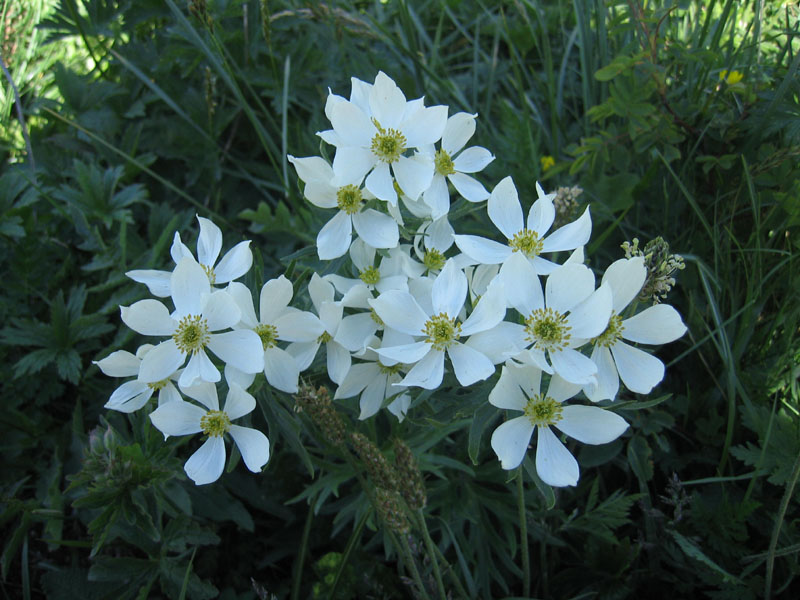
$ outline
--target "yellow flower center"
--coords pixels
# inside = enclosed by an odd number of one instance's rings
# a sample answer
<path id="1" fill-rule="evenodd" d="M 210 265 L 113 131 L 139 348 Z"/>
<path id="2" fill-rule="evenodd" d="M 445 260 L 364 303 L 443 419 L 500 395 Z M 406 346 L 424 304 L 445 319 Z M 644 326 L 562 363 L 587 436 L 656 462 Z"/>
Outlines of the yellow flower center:
<path id="1" fill-rule="evenodd" d="M 430 249 L 425 252 L 423 259 L 423 263 L 428 270 L 432 271 L 436 271 L 440 270 L 444 267 L 446 260 L 442 253 L 435 249 Z"/>
<path id="2" fill-rule="evenodd" d="M 169 379 L 165 379 L 157 382 L 147 383 L 147 387 L 154 391 L 159 391 L 165 387 L 169 381 Z"/>
<path id="3" fill-rule="evenodd" d="M 565 349 L 570 338 L 571 327 L 566 324 L 566 316 L 550 308 L 534 310 L 525 321 L 525 329 L 528 341 L 532 342 L 537 349 L 546 350 L 552 352 Z"/>
<path id="4" fill-rule="evenodd" d="M 209 266 L 200 264 L 201 266 L 206 273 L 210 283 L 213 286 L 216 282 L 216 276 L 214 271 L 213 266 Z"/>
<path id="5" fill-rule="evenodd" d="M 377 364 L 379 368 L 381 373 L 388 375 L 397 374 L 400 370 L 402 365 L 399 363 L 392 366 L 387 366 L 377 360 Z"/>
<path id="6" fill-rule="evenodd" d="M 591 342 L 594 345 L 602 345 L 610 348 L 613 345 L 622 337 L 621 335 L 624 328 L 621 317 L 615 313 L 612 313 L 606 328 L 600 335 L 592 339 Z"/>
<path id="7" fill-rule="evenodd" d="M 373 116 L 372 121 L 378 131 L 371 140 L 371 149 L 378 159 L 386 163 L 391 163 L 396 162 L 406 149 L 407 140 L 401 132 L 391 128 L 387 130 L 381 127 L 378 121 Z"/>
<path id="8" fill-rule="evenodd" d="M 539 255 L 543 248 L 543 242 L 535 231 L 529 230 L 526 228 L 517 232 L 509 244 L 513 251 L 517 251 L 523 253 L 529 258 L 533 258 Z"/>
<path id="9" fill-rule="evenodd" d="M 434 349 L 439 350 L 444 350 L 460 337 L 461 325 L 453 318 L 448 317 L 446 313 L 443 312 L 431 317 L 426 322 L 422 333 L 427 336 L 426 341 L 433 345 Z"/>
<path id="10" fill-rule="evenodd" d="M 561 420 L 563 409 L 562 404 L 550 397 L 546 397 L 542 394 L 536 394 L 529 399 L 524 409 L 524 413 L 529 419 L 533 426 L 546 426 L 556 424 Z"/>
<path id="11" fill-rule="evenodd" d="M 362 196 L 361 191 L 358 186 L 350 184 L 339 188 L 337 192 L 337 204 L 338 208 L 348 214 L 353 214 L 359 211 L 362 203 Z"/>
<path id="12" fill-rule="evenodd" d="M 385 324 L 374 309 L 372 307 L 370 310 L 370 315 L 373 321 L 381 327 L 385 325 Z"/>
<path id="13" fill-rule="evenodd" d="M 373 285 L 377 284 L 380 280 L 380 274 L 377 268 L 370 266 L 360 272 L 359 277 L 365 284 L 369 285 Z"/>
<path id="14" fill-rule="evenodd" d="M 180 320 L 177 328 L 172 337 L 178 348 L 183 354 L 196 353 L 204 349 L 210 340 L 207 322 L 201 315 L 187 315 Z"/>
<path id="15" fill-rule="evenodd" d="M 217 410 L 209 410 L 201 419 L 200 423 L 203 433 L 210 437 L 220 437 L 230 429 L 231 425 L 230 419 L 225 412 Z"/>
<path id="16" fill-rule="evenodd" d="M 452 160 L 448 153 L 443 149 L 441 149 L 435 153 L 434 161 L 435 173 L 439 175 L 445 176 L 456 173 Z"/>
<path id="17" fill-rule="evenodd" d="M 330 342 L 333 338 L 332 338 L 331 334 L 326 331 L 325 331 L 318 337 L 317 342 L 321 344 Z"/>
<path id="18" fill-rule="evenodd" d="M 261 340 L 263 349 L 265 350 L 269 348 L 275 347 L 278 333 L 276 326 L 269 324 L 259 324 L 253 329 L 259 336 Z"/>

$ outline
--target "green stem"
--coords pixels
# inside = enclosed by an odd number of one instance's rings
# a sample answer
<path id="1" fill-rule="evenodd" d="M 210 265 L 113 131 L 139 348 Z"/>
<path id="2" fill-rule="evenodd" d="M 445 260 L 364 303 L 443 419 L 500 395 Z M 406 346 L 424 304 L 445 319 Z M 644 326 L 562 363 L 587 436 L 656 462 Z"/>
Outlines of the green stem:
<path id="1" fill-rule="evenodd" d="M 425 543 L 431 560 L 439 594 L 442 600 L 447 600 L 447 595 L 446 595 L 440 570 L 437 557 L 434 550 L 435 544 L 434 544 L 429 532 L 424 514 L 421 508 L 416 511 L 423 537 Z"/>
<path id="2" fill-rule="evenodd" d="M 460 596 L 466 600 L 470 600 L 470 595 L 469 595 L 456 574 L 452 566 L 444 556 L 438 546 L 434 545 L 434 549 L 437 559 L 446 565 L 446 573 L 448 573 L 455 588 Z"/>
<path id="3" fill-rule="evenodd" d="M 297 560 L 293 579 L 291 595 L 291 600 L 298 600 L 300 592 L 300 587 L 302 578 L 303 566 L 307 549 L 313 515 L 313 504 L 309 506 L 308 513 L 304 528 L 299 554 Z"/>
<path id="4" fill-rule="evenodd" d="M 412 577 L 420 591 L 421 597 L 425 600 L 431 600 L 431 599 L 427 592 L 423 583 L 410 549 L 406 535 L 400 534 L 399 537 L 401 543 L 400 548 L 403 558 L 412 574 Z"/>
<path id="5" fill-rule="evenodd" d="M 527 529 L 527 523 L 524 494 L 523 475 L 522 468 L 520 465 L 517 475 L 517 487 L 518 505 L 520 526 L 521 548 L 521 554 L 523 573 L 523 596 L 528 597 L 530 594 L 530 572 L 529 553 Z"/>
<path id="6" fill-rule="evenodd" d="M 783 521 L 800 474 L 800 452 L 795 461 L 789 482 L 783 496 L 776 519 L 770 542 L 766 564 L 765 588 L 764 595 L 765 600 L 770 600 L 774 563 L 779 534 Z"/>

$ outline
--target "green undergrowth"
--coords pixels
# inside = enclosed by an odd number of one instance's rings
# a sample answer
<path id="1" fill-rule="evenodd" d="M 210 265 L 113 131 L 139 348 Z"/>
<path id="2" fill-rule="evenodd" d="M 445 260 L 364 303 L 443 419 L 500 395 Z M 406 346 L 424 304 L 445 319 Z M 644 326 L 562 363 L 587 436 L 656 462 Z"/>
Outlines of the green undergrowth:
<path id="1" fill-rule="evenodd" d="M 171 268 L 169 248 L 176 229 L 193 248 L 197 213 L 222 227 L 227 246 L 251 238 L 256 262 L 248 283 L 258 285 L 285 272 L 298 290 L 321 265 L 313 242 L 327 215 L 305 202 L 287 157 L 324 153 L 315 132 L 329 128 L 323 109 L 328 90 L 347 96 L 352 76 L 369 82 L 382 69 L 411 97 L 480 115 L 474 143 L 493 149 L 497 158 L 482 175 L 486 183 L 512 175 L 527 210 L 538 180 L 547 190 L 580 185 L 575 212 L 590 203 L 594 230 L 587 253 L 598 272 L 624 254 L 620 244 L 638 238 L 642 246 L 661 235 L 686 263 L 667 299 L 683 316 L 690 332 L 659 352 L 668 376 L 647 400 L 628 393 L 616 408 L 631 424 L 630 433 L 609 445 L 580 449 L 581 479 L 576 488 L 552 489 L 538 480 L 530 463 L 523 470 L 532 598 L 791 598 L 800 557 L 800 366 L 800 95 L 797 4 L 765 1 L 546 2 L 317 2 L 250 0 L 66 0 L 2 3 L 5 32 L 2 55 L 21 99 L 5 84 L 0 97 L 3 160 L 0 176 L 0 361 L 4 364 L 0 493 L 0 589 L 6 598 L 413 598 L 413 582 L 398 572 L 398 542 L 374 513 L 352 465 L 287 395 L 258 384 L 256 421 L 268 431 L 274 454 L 260 477 L 232 468 L 214 485 L 197 488 L 182 473 L 186 442 L 163 439 L 145 416 L 111 413 L 101 408 L 117 384 L 91 363 L 119 348 L 134 349 L 135 335 L 121 326 L 118 308 L 145 297 L 145 289 L 124 276 L 130 269 Z M 496 377 L 462 391 L 448 378 L 457 406 L 419 397 L 402 425 L 385 414 L 361 423 L 353 403 L 336 404 L 349 430 L 365 433 L 392 460 L 395 435 L 404 438 L 425 473 L 429 535 L 441 551 L 445 585 L 454 598 L 522 597 L 516 482 L 501 470 L 487 440 L 498 413 L 485 404 Z M 410 548 L 432 590 L 436 590 L 422 532 L 413 528 Z M 453 206 L 467 232 L 493 236 L 492 228 L 466 205 Z"/>

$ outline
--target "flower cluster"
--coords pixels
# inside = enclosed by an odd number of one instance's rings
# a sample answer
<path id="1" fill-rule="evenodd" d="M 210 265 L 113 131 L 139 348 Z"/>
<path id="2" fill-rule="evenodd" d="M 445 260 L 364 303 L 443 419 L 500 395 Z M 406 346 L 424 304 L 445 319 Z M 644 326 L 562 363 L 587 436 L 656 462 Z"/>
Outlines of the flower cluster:
<path id="1" fill-rule="evenodd" d="M 332 214 L 315 239 L 321 261 L 348 256 L 341 273 L 312 276 L 307 287 L 310 311 L 293 307 L 293 284 L 283 275 L 269 281 L 260 290 L 257 315 L 251 290 L 237 280 L 252 266 L 248 242 L 239 243 L 217 263 L 223 242 L 217 227 L 201 217 L 196 259 L 176 234 L 171 253 L 176 265 L 172 272 L 132 271 L 127 275 L 145 284 L 155 296 L 172 299 L 172 310 L 156 299 L 143 300 L 121 310 L 123 322 L 140 334 L 167 338 L 154 346 L 142 346 L 135 355 L 118 351 L 97 364 L 110 376 L 135 377 L 115 391 L 106 407 L 128 412 L 141 408 L 156 391 L 160 402 L 150 421 L 167 436 L 204 432 L 208 439 L 186 464 L 186 471 L 198 484 L 216 480 L 225 464 L 224 433 L 234 439 L 248 468 L 257 472 L 268 460 L 269 444 L 261 432 L 230 423 L 252 411 L 256 401 L 246 391 L 260 371 L 274 389 L 297 394 L 299 378 L 324 346 L 328 378 L 337 386 L 334 401 L 359 397 L 360 420 L 374 416 L 383 406 L 402 421 L 419 389 L 436 390 L 445 382 L 466 387 L 501 373 L 487 400 L 497 408 L 523 412 L 495 429 L 490 442 L 505 470 L 522 463 L 533 433 L 537 429 L 536 466 L 542 480 L 554 486 L 576 485 L 578 464 L 552 430 L 589 444 L 609 443 L 627 430 L 628 424 L 608 407 L 623 385 L 633 393 L 648 394 L 664 377 L 664 363 L 638 346 L 673 342 L 686 331 L 678 312 L 663 303 L 639 311 L 637 302 L 648 275 L 645 255 L 623 258 L 611 264 L 599 280 L 583 260 L 592 227 L 589 207 L 570 221 L 538 183 L 533 196 L 507 176 L 488 191 L 476 176 L 495 159 L 489 150 L 468 144 L 476 129 L 477 114 L 449 114 L 447 106 L 426 106 L 423 98 L 408 100 L 392 79 L 380 72 L 372 84 L 354 78 L 349 99 L 330 93 L 324 110 L 333 128 L 317 134 L 336 150 L 331 163 L 321 157 L 288 157 L 302 182 L 305 199 Z M 485 203 L 489 220 L 498 232 L 494 239 L 456 232 L 449 219 L 451 202 Z M 223 365 L 228 394 L 224 410 L 220 410 L 216 391 Z M 559 215 L 567 222 L 553 227 Z M 522 206 L 533 200 L 526 215 Z"/>

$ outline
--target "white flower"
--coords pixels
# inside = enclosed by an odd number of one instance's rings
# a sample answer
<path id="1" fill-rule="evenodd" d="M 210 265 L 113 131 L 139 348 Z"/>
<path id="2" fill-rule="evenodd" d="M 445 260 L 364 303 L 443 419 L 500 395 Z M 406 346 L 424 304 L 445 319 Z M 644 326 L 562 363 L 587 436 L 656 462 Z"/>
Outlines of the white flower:
<path id="1" fill-rule="evenodd" d="M 277 346 L 277 340 L 292 342 L 309 342 L 317 339 L 324 331 L 323 325 L 317 317 L 311 313 L 288 306 L 293 296 L 293 285 L 284 275 L 265 283 L 261 290 L 259 305 L 260 319 L 257 319 L 250 290 L 241 283 L 233 282 L 226 289 L 236 302 L 241 311 L 241 321 L 234 327 L 252 330 L 259 336 L 263 349 L 262 367 L 268 382 L 274 387 L 288 393 L 296 393 L 298 389 L 297 384 L 300 371 L 294 357 L 285 350 Z"/>
<path id="2" fill-rule="evenodd" d="M 301 371 L 305 370 L 312 362 L 321 344 L 326 344 L 327 369 L 330 379 L 335 383 L 340 384 L 350 369 L 351 365 L 351 352 L 362 352 L 368 342 L 379 326 L 368 312 L 345 316 L 343 303 L 334 301 L 334 286 L 314 272 L 308 287 L 310 297 L 324 329 L 322 333 L 316 340 L 308 342 L 296 342 L 289 345 L 286 350 L 294 356 Z"/>
<path id="3" fill-rule="evenodd" d="M 470 202 L 479 202 L 487 199 L 489 194 L 482 184 L 466 173 L 482 171 L 495 157 L 484 147 L 472 147 L 462 150 L 475 131 L 475 115 L 461 112 L 449 117 L 442 135 L 441 148 L 433 154 L 433 146 L 422 150 L 432 156 L 434 163 L 434 174 L 430 185 L 423 195 L 423 200 L 431 209 L 432 218 L 435 220 L 447 214 L 450 207 L 450 197 L 447 184 L 448 180 L 460 195 Z"/>
<path id="4" fill-rule="evenodd" d="M 371 208 L 365 208 L 364 200 L 370 198 L 370 194 L 361 189 L 359 180 L 346 181 L 340 185 L 334 183 L 334 173 L 330 165 L 320 157 L 296 158 L 289 155 L 288 160 L 294 165 L 301 180 L 305 182 L 304 196 L 314 205 L 323 208 L 339 208 L 337 214 L 323 226 L 317 237 L 318 256 L 323 260 L 336 258 L 346 253 L 350 247 L 353 229 L 368 244 L 376 248 L 393 248 L 398 244 L 399 234 L 397 222 L 391 217 Z"/>
<path id="5" fill-rule="evenodd" d="M 580 390 L 579 386 L 573 385 L 554 375 L 545 394 L 540 394 L 541 370 L 531 365 L 517 366 L 508 363 L 503 369 L 501 376 L 489 396 L 490 403 L 502 409 L 523 411 L 524 415 L 504 422 L 492 434 L 491 445 L 500 460 L 503 469 L 514 469 L 522 463 L 534 430 L 538 428 L 535 463 L 538 475 L 546 483 L 553 486 L 572 486 L 577 484 L 579 473 L 577 461 L 551 430 L 551 426 L 585 444 L 606 444 L 619 437 L 629 426 L 624 419 L 613 412 L 592 406 L 572 405 L 565 406 L 561 404 Z"/>
<path id="6" fill-rule="evenodd" d="M 366 176 L 365 186 L 375 197 L 396 205 L 397 197 L 393 177 L 406 195 L 415 200 L 429 187 L 434 171 L 433 159 L 423 154 L 406 156 L 407 151 L 437 142 L 441 137 L 447 122 L 447 106 L 425 107 L 421 99 L 409 102 L 393 80 L 380 71 L 371 87 L 363 82 L 354 85 L 350 102 L 338 97 L 330 98 L 325 108 L 334 130 L 318 133 L 323 139 L 337 147 L 333 165 L 336 186 L 360 181 Z"/>
<path id="7" fill-rule="evenodd" d="M 322 278 L 330 281 L 334 286 L 337 292 L 345 296 L 342 300 L 343 306 L 370 309 L 366 299 L 372 298 L 372 289 L 380 292 L 392 289 L 407 289 L 408 276 L 398 271 L 395 262 L 379 256 L 379 265 L 375 267 L 376 249 L 359 238 L 352 243 L 349 252 L 352 263 L 358 271 L 358 278 L 349 278 L 334 274 L 326 275 Z"/>
<path id="8" fill-rule="evenodd" d="M 534 268 L 526 258 L 516 253 L 508 259 L 508 264 L 520 274 L 514 285 L 505 288 L 509 303 L 525 318 L 525 331 L 527 340 L 532 346 L 528 351 L 520 355 L 521 360 L 535 365 L 549 373 L 554 372 L 573 384 L 586 384 L 594 381 L 597 368 L 591 360 L 575 349 L 602 332 L 608 323 L 612 307 L 612 300 L 609 285 L 602 285 L 595 291 L 593 273 L 585 265 L 568 263 L 557 268 L 548 276 L 544 295 Z M 550 360 L 548 364 L 546 353 Z"/>
<path id="9" fill-rule="evenodd" d="M 395 414 L 402 421 L 411 399 L 405 391 L 405 386 L 398 385 L 402 378 L 403 365 L 388 359 L 382 360 L 373 350 L 368 349 L 357 357 L 367 362 L 352 365 L 348 373 L 337 389 L 333 399 L 346 399 L 360 394 L 359 402 L 360 412 L 359 419 L 364 420 L 376 414 L 386 399 L 396 396 L 387 408 Z M 370 345 L 375 346 L 382 344 L 387 346 L 398 345 L 413 341 L 409 336 L 388 329 L 384 332 L 383 343 L 375 337 Z"/>
<path id="10" fill-rule="evenodd" d="M 220 229 L 210 220 L 197 216 L 200 227 L 200 232 L 197 243 L 198 261 L 205 270 L 211 285 L 223 285 L 244 275 L 252 265 L 252 252 L 249 247 L 250 240 L 241 242 L 228 251 L 217 265 L 216 261 L 222 248 L 222 234 Z M 133 270 L 126 273 L 129 278 L 146 285 L 152 294 L 158 297 L 167 297 L 171 295 L 170 282 L 172 272 L 156 270 Z M 176 266 L 184 256 L 194 258 L 189 249 L 181 241 L 179 234 L 176 230 L 171 249 L 171 254 Z"/>
<path id="11" fill-rule="evenodd" d="M 411 292 L 389 291 L 369 302 L 386 326 L 413 337 L 425 337 L 422 341 L 391 347 L 373 348 L 382 357 L 413 366 L 401 383 L 405 385 L 434 389 L 442 383 L 445 352 L 449 356 L 456 378 L 464 387 L 494 374 L 494 364 L 485 350 L 457 341 L 462 337 L 490 330 L 501 322 L 505 314 L 505 298 L 500 284 L 491 287 L 466 320 L 460 322 L 459 317 L 464 305 L 467 289 L 466 277 L 454 260 L 450 259 L 433 282 L 429 293 L 418 301 Z"/>
<path id="12" fill-rule="evenodd" d="M 185 401 L 170 402 L 162 405 L 149 415 L 154 426 L 167 436 L 188 435 L 201 432 L 207 436 L 207 441 L 185 462 L 184 471 L 198 485 L 212 483 L 218 479 L 224 469 L 226 454 L 223 437 L 227 432 L 233 438 L 248 469 L 253 472 L 259 472 L 269 459 L 269 441 L 263 433 L 255 429 L 231 424 L 234 420 L 252 412 L 256 405 L 255 399 L 236 384 L 230 384 L 224 410 L 220 410 L 215 384 L 202 382 L 198 385 L 181 389 L 189 396 L 202 403 L 204 408 Z"/>
<path id="13" fill-rule="evenodd" d="M 628 389 L 639 394 L 647 394 L 663 379 L 665 368 L 660 359 L 625 343 L 621 339 L 648 344 L 662 344 L 676 340 L 687 331 L 678 312 L 671 306 L 660 304 L 652 306 L 630 318 L 622 319 L 621 313 L 637 295 L 645 281 L 647 273 L 643 256 L 630 259 L 620 259 L 611 264 L 601 280 L 610 286 L 613 302 L 612 307 L 613 311 L 606 330 L 592 340 L 594 347 L 591 358 L 598 367 L 597 383 L 585 386 L 584 391 L 590 400 L 616 399 L 620 377 Z"/>
<path id="14" fill-rule="evenodd" d="M 240 321 L 241 312 L 232 298 L 224 291 L 213 291 L 204 269 L 193 258 L 183 257 L 171 275 L 170 288 L 175 310 L 172 316 L 161 302 L 150 299 L 142 300 L 129 307 L 121 307 L 121 319 L 132 329 L 143 335 L 169 336 L 169 339 L 158 344 L 143 357 L 138 379 L 145 383 L 161 382 L 189 361 L 178 379 L 181 386 L 189 386 L 197 378 L 210 382 L 220 381 L 220 372 L 206 354 L 206 347 L 228 364 L 246 373 L 257 373 L 263 368 L 261 340 L 253 331 L 245 330 L 213 333 L 233 326 Z"/>
<path id="15" fill-rule="evenodd" d="M 546 275 L 553 271 L 558 265 L 541 257 L 540 254 L 575 249 L 587 243 L 591 233 L 591 220 L 588 208 L 579 219 L 562 227 L 546 236 L 555 218 L 555 210 L 552 200 L 553 194 L 545 195 L 541 187 L 537 184 L 538 199 L 531 205 L 526 224 L 516 188 L 511 177 L 506 177 L 494 188 L 487 204 L 489 218 L 509 241 L 505 244 L 473 235 L 455 235 L 455 242 L 461 251 L 481 264 L 504 264 L 500 271 L 506 286 L 513 284 L 522 275 L 508 266 L 508 258 L 516 254 L 526 257 L 538 274 Z"/>
<path id="16" fill-rule="evenodd" d="M 126 413 L 131 413 L 144 406 L 154 393 L 158 393 L 158 404 L 181 399 L 180 395 L 172 380 L 177 377 L 177 372 L 157 382 L 146 383 L 136 379 L 128 381 L 119 386 L 112 394 L 104 407 Z M 138 349 L 135 355 L 123 350 L 116 351 L 100 361 L 94 361 L 104 374 L 113 377 L 135 377 L 139 375 L 142 359 L 154 346 L 146 343 Z"/>

